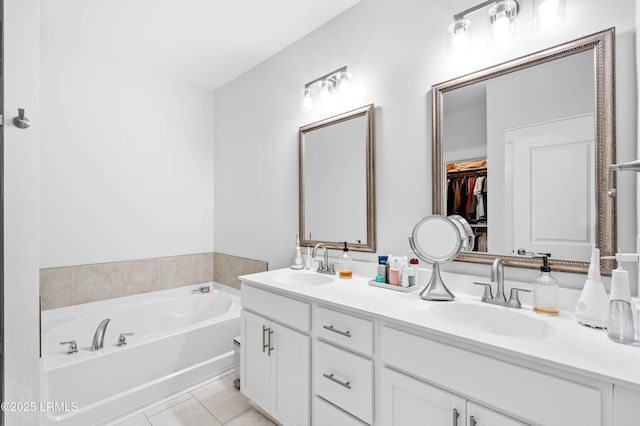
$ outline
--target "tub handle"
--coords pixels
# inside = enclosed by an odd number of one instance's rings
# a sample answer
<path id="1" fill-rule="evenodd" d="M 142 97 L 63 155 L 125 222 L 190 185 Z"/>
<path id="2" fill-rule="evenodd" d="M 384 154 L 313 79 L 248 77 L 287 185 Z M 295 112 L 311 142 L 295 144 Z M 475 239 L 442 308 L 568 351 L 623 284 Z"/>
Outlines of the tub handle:
<path id="1" fill-rule="evenodd" d="M 121 333 L 119 336 L 118 341 L 116 346 L 120 347 L 123 346 L 127 345 L 126 336 L 131 336 L 135 334 L 136 333 L 130 332 L 126 333 Z"/>
<path id="2" fill-rule="evenodd" d="M 60 342 L 60 345 L 69 345 L 67 353 L 68 354 L 78 353 L 77 344 L 75 340 L 71 340 L 73 341 Z"/>

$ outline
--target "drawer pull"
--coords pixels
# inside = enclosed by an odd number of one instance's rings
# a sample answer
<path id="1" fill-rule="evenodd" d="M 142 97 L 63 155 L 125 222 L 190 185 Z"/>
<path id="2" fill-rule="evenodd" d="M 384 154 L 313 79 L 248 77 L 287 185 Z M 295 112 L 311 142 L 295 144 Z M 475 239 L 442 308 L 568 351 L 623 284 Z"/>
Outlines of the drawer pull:
<path id="1" fill-rule="evenodd" d="M 458 422 L 459 414 L 457 409 L 453 409 L 453 426 L 457 426 L 458 424 Z"/>
<path id="2" fill-rule="evenodd" d="M 351 388 L 350 381 L 348 381 L 344 382 L 334 377 L 334 375 L 332 372 L 331 374 L 323 373 L 323 376 L 328 379 L 350 390 Z"/>
<path id="3" fill-rule="evenodd" d="M 351 335 L 350 331 L 342 331 L 337 329 L 332 325 L 326 326 L 328 325 L 323 325 L 323 328 L 328 330 L 339 334 L 350 338 L 351 336 Z"/>
<path id="4" fill-rule="evenodd" d="M 272 351 L 275 349 L 271 346 L 271 336 L 272 336 L 274 332 L 269 328 L 268 343 L 268 356 L 270 356 Z"/>
<path id="5" fill-rule="evenodd" d="M 264 353 L 269 346 L 270 346 L 267 342 L 266 344 L 266 339 L 265 334 L 267 330 L 269 330 L 270 329 L 263 325 L 262 328 L 262 352 Z"/>
<path id="6" fill-rule="evenodd" d="M 477 424 L 476 420 L 475 420 L 474 416 L 470 416 L 470 426 L 476 426 Z"/>

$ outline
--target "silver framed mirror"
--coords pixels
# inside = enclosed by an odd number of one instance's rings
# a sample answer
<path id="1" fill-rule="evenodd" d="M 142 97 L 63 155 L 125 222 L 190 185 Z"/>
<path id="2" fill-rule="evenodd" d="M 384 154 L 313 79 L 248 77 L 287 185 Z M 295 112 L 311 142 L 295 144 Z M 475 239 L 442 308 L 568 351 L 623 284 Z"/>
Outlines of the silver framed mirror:
<path id="1" fill-rule="evenodd" d="M 342 114 L 303 126 L 299 128 L 299 232 L 302 245 L 309 246 L 321 243 L 332 249 L 342 249 L 345 240 L 350 251 L 375 252 L 376 246 L 375 219 L 374 124 L 374 105 L 370 104 Z"/>
<path id="2" fill-rule="evenodd" d="M 614 28 L 591 35 L 432 86 L 432 179 L 433 215 L 461 214 L 460 206 L 456 206 L 456 186 L 451 193 L 451 181 L 466 184 L 468 199 L 484 194 L 483 216 L 476 211 L 469 221 L 479 235 L 485 238 L 473 251 L 462 251 L 456 261 L 490 264 L 498 256 L 509 266 L 532 268 L 539 267 L 539 260 L 528 255 L 535 252 L 551 252 L 550 263 L 555 271 L 587 273 L 590 249 L 594 245 L 600 248 L 603 257 L 613 255 L 616 247 L 616 221 L 615 200 L 607 195 L 607 189 L 615 178 L 607 172 L 608 165 L 615 163 L 615 119 Z M 570 101 L 580 102 L 580 106 L 552 114 Z M 603 260 L 601 266 L 604 274 L 610 275 L 613 263 Z M 485 165 L 485 169 L 464 169 L 466 161 Z M 463 167 L 455 173 L 447 173 L 448 168 L 455 170 L 460 163 Z M 469 206 L 461 212 L 469 218 Z M 473 126 L 473 113 L 480 125 Z M 506 117 L 515 117 L 510 123 Z M 537 104 L 539 112 L 532 110 Z"/>

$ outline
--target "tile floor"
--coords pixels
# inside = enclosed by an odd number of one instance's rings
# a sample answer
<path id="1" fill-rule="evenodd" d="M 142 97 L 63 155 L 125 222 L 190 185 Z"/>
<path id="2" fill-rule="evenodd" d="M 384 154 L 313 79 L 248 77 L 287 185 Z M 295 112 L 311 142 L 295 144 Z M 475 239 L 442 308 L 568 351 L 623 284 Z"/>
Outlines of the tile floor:
<path id="1" fill-rule="evenodd" d="M 112 424 L 112 426 L 248 426 L 275 426 L 273 422 L 262 415 L 250 405 L 247 399 L 234 387 L 232 373 L 186 393 L 164 402 L 148 407 L 144 412 Z"/>

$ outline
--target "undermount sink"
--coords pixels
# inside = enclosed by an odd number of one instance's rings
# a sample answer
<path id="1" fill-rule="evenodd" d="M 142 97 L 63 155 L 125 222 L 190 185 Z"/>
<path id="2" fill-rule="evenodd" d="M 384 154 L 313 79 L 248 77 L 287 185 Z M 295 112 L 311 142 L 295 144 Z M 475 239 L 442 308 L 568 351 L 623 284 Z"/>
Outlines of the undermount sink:
<path id="1" fill-rule="evenodd" d="M 330 275 L 325 275 L 314 272 L 309 272 L 293 271 L 291 272 L 285 272 L 274 276 L 273 280 L 280 283 L 293 285 L 297 284 L 304 285 L 320 285 L 332 283 L 333 279 Z"/>
<path id="2" fill-rule="evenodd" d="M 453 302 L 435 305 L 429 308 L 429 313 L 435 317 L 445 322 L 497 335 L 519 338 L 525 338 L 534 339 L 547 337 L 552 332 L 552 327 L 542 319 L 531 317 L 515 309 L 490 305 L 485 305 Z"/>

